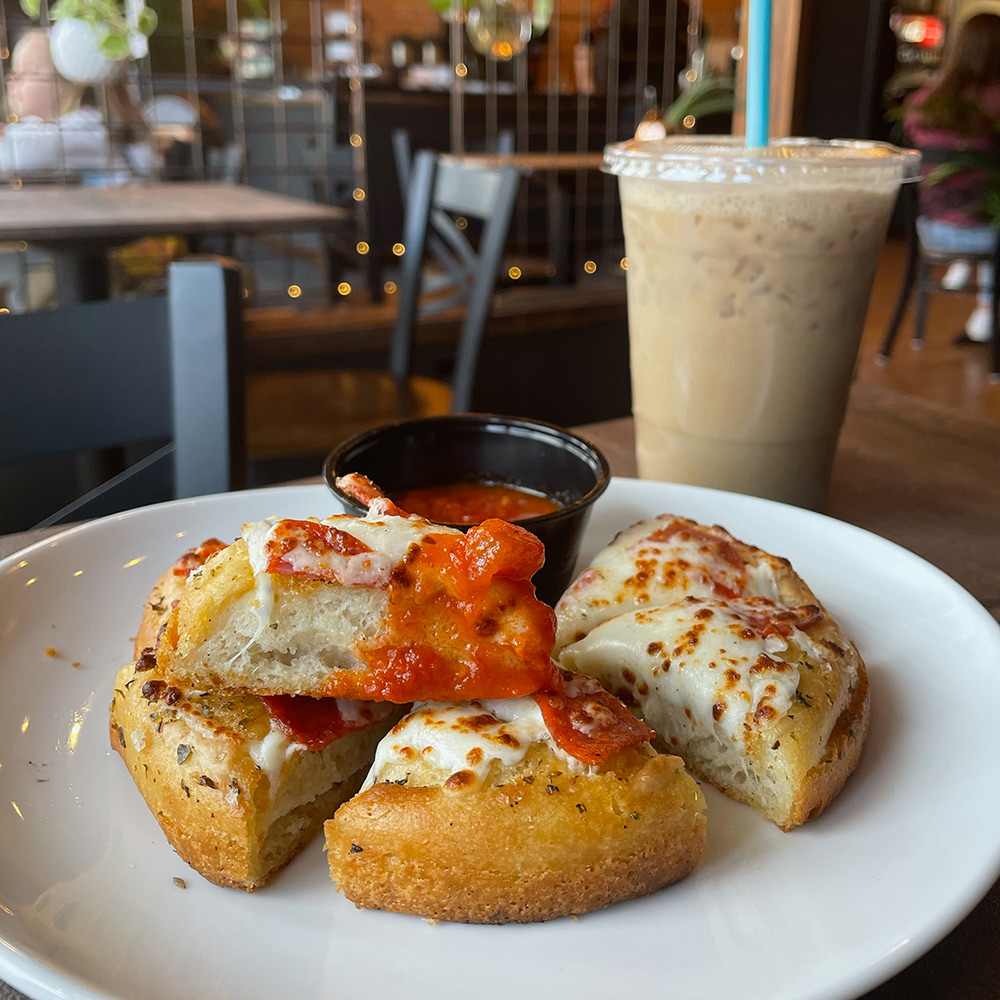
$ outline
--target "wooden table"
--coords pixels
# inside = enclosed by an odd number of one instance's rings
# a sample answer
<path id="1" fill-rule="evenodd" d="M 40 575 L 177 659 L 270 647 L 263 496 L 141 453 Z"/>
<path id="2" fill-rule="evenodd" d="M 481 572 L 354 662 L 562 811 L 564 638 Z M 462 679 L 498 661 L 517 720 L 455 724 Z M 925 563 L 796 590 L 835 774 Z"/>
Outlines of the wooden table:
<path id="1" fill-rule="evenodd" d="M 836 460 L 828 514 L 876 532 L 918 553 L 957 579 L 1000 620 L 1000 430 L 1000 424 L 965 417 L 885 389 L 857 383 L 854 387 Z M 1000 881 L 966 919 L 934 949 L 884 985 L 865 995 L 865 1000 L 996 1000 L 1000 995 Z M 615 475 L 635 475 L 631 420 L 625 419 L 578 428 L 606 452 Z M 0 537 L 0 558 L 57 530 L 48 530 Z M 0 982 L 0 1000 L 22 1000 L 21 995 Z M 1000 790 L 984 788 L 981 793 L 996 795 Z"/>
<path id="2" fill-rule="evenodd" d="M 38 246 L 53 254 L 60 297 L 64 302 L 105 297 L 107 284 L 107 249 L 142 237 L 170 234 L 190 236 L 213 234 L 230 235 L 309 229 L 326 230 L 349 223 L 353 217 L 349 210 L 313 203 L 236 184 L 171 182 L 98 188 L 76 185 L 30 185 L 17 190 L 0 190 L 0 241 L 23 240 Z"/>

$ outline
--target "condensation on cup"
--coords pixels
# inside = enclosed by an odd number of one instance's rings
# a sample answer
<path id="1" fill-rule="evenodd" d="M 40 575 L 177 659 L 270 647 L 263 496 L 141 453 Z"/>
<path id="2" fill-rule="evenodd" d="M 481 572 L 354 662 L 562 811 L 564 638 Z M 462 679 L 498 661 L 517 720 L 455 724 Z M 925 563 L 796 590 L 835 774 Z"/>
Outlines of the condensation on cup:
<path id="1" fill-rule="evenodd" d="M 797 139 L 774 140 L 764 149 L 746 149 L 738 137 L 684 137 L 619 143 L 605 148 L 604 170 L 618 176 L 628 263 L 627 288 L 637 461 L 640 476 L 742 492 L 818 509 L 823 504 L 878 258 L 900 184 L 919 177 L 919 154 L 883 143 Z"/>

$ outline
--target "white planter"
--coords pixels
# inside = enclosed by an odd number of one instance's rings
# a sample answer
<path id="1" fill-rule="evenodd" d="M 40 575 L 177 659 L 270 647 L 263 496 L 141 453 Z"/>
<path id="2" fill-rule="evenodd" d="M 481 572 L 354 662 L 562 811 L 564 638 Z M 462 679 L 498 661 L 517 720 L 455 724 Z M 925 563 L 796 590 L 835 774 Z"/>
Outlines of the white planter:
<path id="1" fill-rule="evenodd" d="M 50 45 L 53 64 L 60 75 L 70 82 L 86 86 L 92 86 L 105 82 L 113 76 L 118 66 L 116 62 L 109 59 L 100 52 L 99 46 L 104 36 L 99 26 L 74 18 L 60 18 L 51 28 Z"/>

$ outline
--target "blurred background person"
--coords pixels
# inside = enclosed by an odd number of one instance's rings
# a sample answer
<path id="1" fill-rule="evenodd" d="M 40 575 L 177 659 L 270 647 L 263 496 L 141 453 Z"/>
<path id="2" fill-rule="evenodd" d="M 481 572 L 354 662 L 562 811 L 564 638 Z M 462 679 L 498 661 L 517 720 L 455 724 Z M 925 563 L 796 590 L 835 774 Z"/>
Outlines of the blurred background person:
<path id="1" fill-rule="evenodd" d="M 157 161 L 148 127 L 131 97 L 121 75 L 106 86 L 109 122 L 97 108 L 86 102 L 87 88 L 62 78 L 53 65 L 47 33 L 40 29 L 28 30 L 13 48 L 7 87 L 8 116 L 14 123 L 0 126 L 0 171 L 13 173 L 52 172 L 85 174 L 86 183 L 119 184 L 135 176 L 147 176 L 155 173 Z"/>
<path id="2" fill-rule="evenodd" d="M 909 142 L 924 151 L 931 151 L 932 164 L 920 188 L 917 227 L 921 243 L 931 251 L 956 254 L 989 253 L 997 246 L 1000 203 L 1000 16 L 981 12 L 961 24 L 945 56 L 940 75 L 934 84 L 916 91 L 907 101 L 904 123 Z M 959 341 L 985 342 L 990 336 L 990 299 L 994 278 L 990 263 L 979 264 L 977 304 L 968 319 Z M 971 273 L 967 262 L 955 262 L 943 280 L 944 287 L 959 288 L 966 284 Z"/>
<path id="3" fill-rule="evenodd" d="M 11 54 L 11 68 L 6 85 L 8 124 L 0 124 L 0 174 L 14 175 L 32 182 L 68 177 L 88 185 L 107 186 L 157 174 L 159 161 L 148 126 L 128 90 L 122 72 L 103 88 L 109 121 L 89 100 L 88 88 L 60 76 L 53 63 L 48 35 L 43 29 L 30 29 L 20 37 Z M 56 291 L 47 255 L 33 249 L 23 252 L 13 244 L 0 248 L 0 285 L 6 307 L 18 311 L 55 305 Z"/>

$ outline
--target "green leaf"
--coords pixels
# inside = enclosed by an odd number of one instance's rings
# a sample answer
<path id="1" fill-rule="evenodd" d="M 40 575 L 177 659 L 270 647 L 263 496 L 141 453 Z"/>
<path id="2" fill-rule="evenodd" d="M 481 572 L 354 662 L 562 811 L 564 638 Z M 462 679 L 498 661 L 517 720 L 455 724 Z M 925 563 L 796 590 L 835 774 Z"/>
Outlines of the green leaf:
<path id="1" fill-rule="evenodd" d="M 99 45 L 99 49 L 102 54 L 109 59 L 116 61 L 127 57 L 129 53 L 129 47 L 127 38 L 124 34 L 111 33 L 109 32 Z"/>
<path id="2" fill-rule="evenodd" d="M 23 12 L 29 17 L 35 19 L 39 18 L 40 14 L 40 0 L 20 0 L 20 5 Z"/>
<path id="3" fill-rule="evenodd" d="M 138 16 L 137 23 L 138 32 L 148 37 L 154 32 L 158 23 L 157 13 L 151 7 L 144 7 Z"/>

